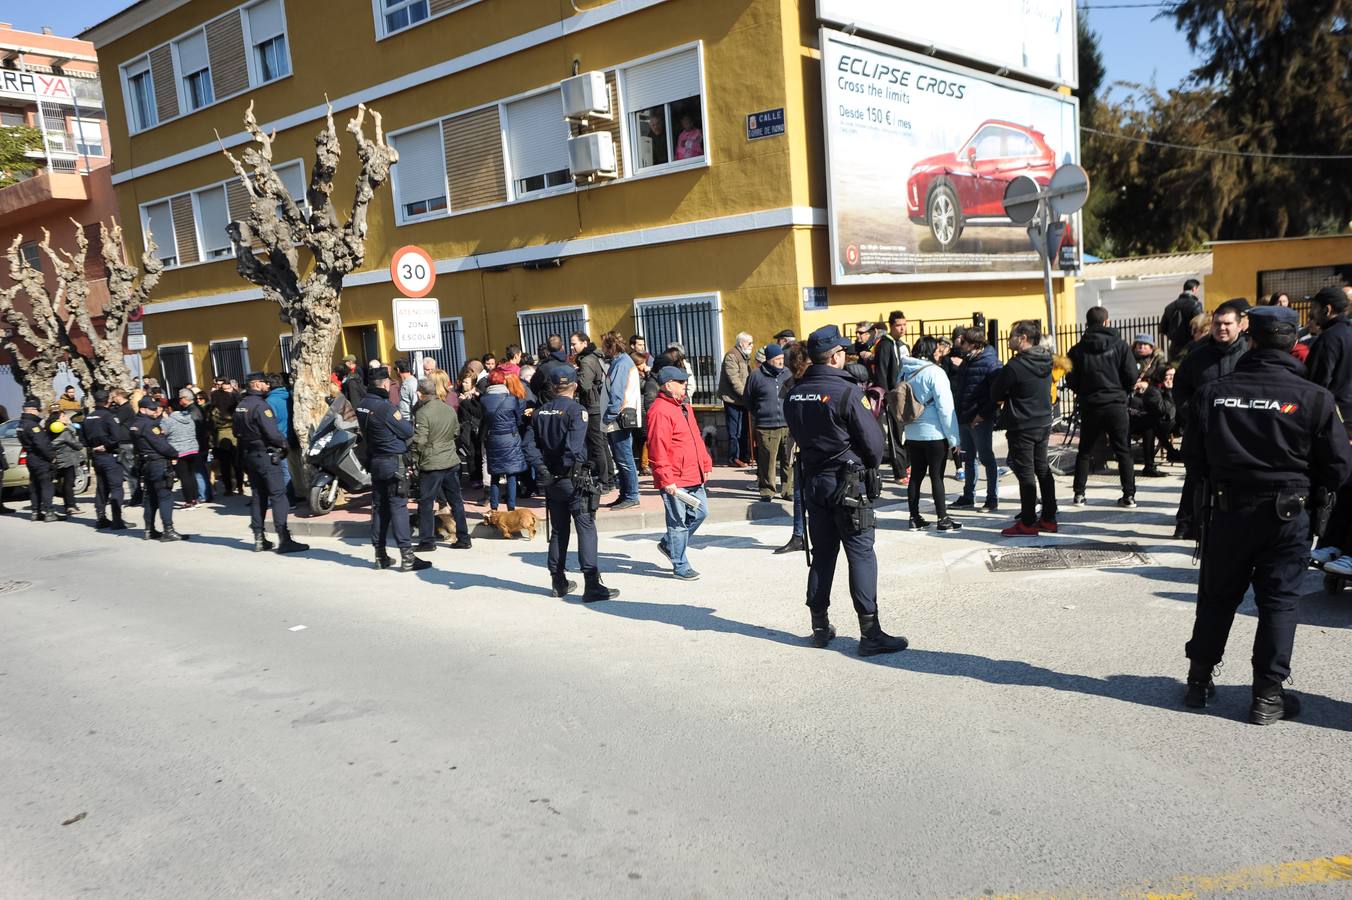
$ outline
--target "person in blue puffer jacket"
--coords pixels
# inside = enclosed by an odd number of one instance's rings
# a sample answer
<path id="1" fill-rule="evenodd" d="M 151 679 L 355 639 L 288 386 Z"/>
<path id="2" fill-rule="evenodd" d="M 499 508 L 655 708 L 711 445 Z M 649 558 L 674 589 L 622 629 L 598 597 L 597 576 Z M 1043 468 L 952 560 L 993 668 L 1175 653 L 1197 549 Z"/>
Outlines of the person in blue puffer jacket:
<path id="1" fill-rule="evenodd" d="M 986 496 L 982 510 L 988 512 L 998 510 L 998 467 L 993 448 L 993 435 L 998 406 L 990 398 L 990 381 L 1002 368 L 996 348 L 987 343 L 985 332 L 979 328 L 967 328 L 958 339 L 963 361 L 954 374 L 953 383 L 965 476 L 962 496 L 950 506 L 955 509 L 975 508 L 978 458 L 985 472 Z"/>
<path id="2" fill-rule="evenodd" d="M 487 390 L 482 398 L 483 414 L 482 429 L 490 483 L 489 498 L 490 510 L 497 510 L 500 500 L 499 481 L 505 477 L 507 510 L 511 511 L 516 509 L 517 474 L 524 472 L 527 466 L 521 440 L 525 408 L 525 403 L 510 392 L 506 383 L 506 373 L 496 368 L 489 373 Z"/>
<path id="3" fill-rule="evenodd" d="M 935 338 L 927 336 L 917 341 L 912 356 L 902 359 L 902 379 L 909 384 L 916 400 L 924 404 L 924 410 L 916 419 L 905 426 L 906 447 L 911 466 L 908 499 L 911 530 L 922 530 L 931 524 L 919 515 L 920 493 L 925 476 L 929 476 L 939 531 L 958 531 L 962 526 L 950 518 L 947 512 L 943 476 L 946 460 L 951 450 L 959 445 L 960 438 L 951 384 L 943 369 L 932 361 L 939 344 Z"/>

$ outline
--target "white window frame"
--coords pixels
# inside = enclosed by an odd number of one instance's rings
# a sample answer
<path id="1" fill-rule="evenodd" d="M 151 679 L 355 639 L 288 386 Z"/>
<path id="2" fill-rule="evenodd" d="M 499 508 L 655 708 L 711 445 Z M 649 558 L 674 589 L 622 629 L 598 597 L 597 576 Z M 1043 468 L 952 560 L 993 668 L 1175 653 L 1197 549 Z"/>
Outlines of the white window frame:
<path id="1" fill-rule="evenodd" d="M 385 36 L 397 34 L 415 27 L 432 18 L 431 5 L 431 0 L 397 0 L 397 8 L 393 10 L 386 8 L 385 0 L 372 0 L 377 19 L 377 32 L 378 36 L 383 30 Z M 389 29 L 387 16 L 402 9 L 408 9 L 421 2 L 427 6 L 427 14 L 416 21 L 411 21 L 407 24 L 399 28 Z"/>
<path id="2" fill-rule="evenodd" d="M 174 252 L 173 257 L 175 261 L 172 265 L 166 262 L 164 264 L 164 269 L 171 269 L 183 267 L 177 241 L 177 228 L 173 221 L 172 198 L 180 194 L 175 194 L 140 204 L 138 208 L 140 219 L 143 250 L 148 249 L 148 243 L 146 239 L 149 232 L 149 223 L 148 208 L 162 203 L 169 206 L 171 225 L 171 234 Z M 164 250 L 166 245 L 160 244 L 159 249 Z"/>
<path id="3" fill-rule="evenodd" d="M 434 20 L 450 15 L 475 5 L 482 0 L 470 0 L 452 8 L 441 12 L 432 12 L 431 7 L 431 0 L 428 0 L 429 8 L 429 15 L 425 18 L 396 30 L 386 30 L 382 6 L 382 0 L 371 0 L 374 20 L 375 32 L 377 42 L 403 34 Z"/>
<path id="4" fill-rule="evenodd" d="M 282 81 L 294 75 L 290 29 L 285 0 L 277 0 L 281 14 L 287 73 L 267 81 L 262 80 L 257 61 L 256 47 L 250 28 L 248 9 L 267 0 L 253 0 L 230 9 L 146 50 L 129 61 L 119 65 L 119 72 L 127 118 L 129 134 L 136 135 L 248 93 L 253 90 Z M 223 96 L 217 93 L 212 74 L 213 98 L 211 102 L 193 109 L 188 109 L 186 101 L 185 73 L 181 71 L 176 43 L 196 32 L 204 32 L 208 24 L 232 15 L 239 17 L 246 59 L 249 86 L 233 94 Z M 153 77 L 151 83 L 150 111 L 155 120 L 150 126 L 137 121 L 131 96 L 130 79 L 142 71 L 150 72 L 150 53 L 166 45 L 170 47 L 173 70 L 173 81 L 179 102 L 179 111 L 176 116 L 161 119 L 156 108 Z"/>
<path id="5" fill-rule="evenodd" d="M 568 184 L 520 195 L 516 194 L 507 129 L 506 105 L 557 88 L 557 84 L 537 88 L 498 100 L 457 110 L 386 133 L 391 139 L 401 133 L 436 124 L 439 128 L 445 121 L 497 106 L 503 159 L 505 201 L 463 210 L 454 208 L 454 198 L 448 195 L 448 209 L 405 218 L 402 213 L 402 203 L 395 188 L 395 227 L 477 213 L 577 191 L 602 189 L 612 185 L 668 175 L 676 172 L 711 167 L 713 158 L 713 147 L 708 130 L 708 93 L 703 41 L 694 41 L 602 70 L 615 73 L 617 101 L 620 111 L 625 109 L 623 69 L 695 49 L 699 58 L 701 90 L 701 115 L 703 119 L 704 155 L 698 158 L 671 162 L 637 171 L 630 153 L 631 134 L 628 125 L 628 114 L 622 112 L 619 119 L 620 145 L 616 152 L 624 155 L 624 177 L 584 185 Z M 443 140 L 443 164 L 447 163 Z"/>
<path id="6" fill-rule="evenodd" d="M 414 215 L 405 215 L 404 210 L 405 202 L 401 195 L 399 180 L 392 169 L 390 180 L 395 206 L 396 226 L 443 218 L 447 216 L 451 209 L 451 199 L 449 189 L 449 172 L 445 153 L 444 122 L 448 117 L 442 117 L 387 133 L 387 138 L 391 145 L 395 144 L 400 136 L 431 127 L 437 130 L 441 156 L 441 163 L 446 202 L 445 208 Z M 477 108 L 482 109 L 495 104 L 484 104 Z M 399 163 L 395 162 L 396 170 Z"/>
<path id="7" fill-rule="evenodd" d="M 626 177 L 638 178 L 709 166 L 713 154 L 709 131 L 708 102 L 708 90 L 704 42 L 700 40 L 623 63 L 615 68 L 616 74 L 617 97 L 621 119 L 622 138 Z M 634 144 L 634 136 L 628 126 L 631 113 L 627 106 L 625 79 L 627 70 L 658 60 L 686 52 L 695 49 L 699 72 L 701 128 L 704 152 L 702 156 L 686 160 L 671 159 L 666 163 L 645 167 L 640 170 L 637 165 L 637 148 Z M 673 146 L 676 135 L 672 134 Z M 670 122 L 667 129 L 671 131 Z"/>
<path id="8" fill-rule="evenodd" d="M 190 195 L 194 219 L 194 228 L 198 248 L 199 262 L 210 262 L 234 258 L 233 242 L 228 240 L 224 248 L 217 248 L 215 252 L 224 249 L 225 253 L 221 255 L 210 255 L 207 247 L 205 223 L 199 200 L 201 194 L 214 190 L 221 190 L 226 205 L 227 225 L 229 220 L 228 194 L 225 187 L 226 182 L 193 190 Z"/>
<path id="9" fill-rule="evenodd" d="M 148 52 L 120 67 L 120 73 L 128 124 L 130 133 L 135 134 L 158 126 L 159 120 L 149 56 Z M 149 125 L 140 121 L 132 89 L 132 80 L 143 74 L 147 77 L 149 88 L 149 101 L 147 105 L 148 112 L 153 120 Z"/>
<path id="10" fill-rule="evenodd" d="M 105 142 L 103 138 L 103 120 L 86 118 L 82 116 L 72 133 L 75 138 L 76 152 L 81 155 L 100 158 L 105 158 L 107 155 Z M 93 143 L 83 130 L 91 125 L 98 134 Z"/>
<path id="11" fill-rule="evenodd" d="M 198 384 L 192 342 L 175 342 L 156 345 L 156 355 L 159 366 L 159 378 L 166 389 L 168 380 L 164 370 L 162 351 L 165 348 L 187 348 L 187 355 L 190 376 L 189 381 L 193 384 Z"/>
<path id="12" fill-rule="evenodd" d="M 518 192 L 516 185 L 518 178 L 515 170 L 510 147 L 507 107 L 514 103 L 530 99 L 551 92 L 560 93 L 559 85 L 555 84 L 522 93 L 498 103 L 504 160 L 504 172 L 509 202 L 541 198 L 569 192 L 576 189 L 570 172 L 566 183 L 525 192 Z M 560 123 L 561 129 L 564 122 L 561 116 Z M 545 176 L 551 173 L 537 173 Z"/>
<path id="13" fill-rule="evenodd" d="M 246 377 L 251 371 L 247 337 L 232 337 L 230 338 L 214 339 L 209 341 L 208 358 L 211 364 L 214 377 L 222 377 L 220 372 L 216 371 L 216 364 L 214 356 L 214 350 L 218 344 L 241 343 L 242 363 L 242 372 Z"/>
<path id="14" fill-rule="evenodd" d="M 286 332 L 280 334 L 278 340 L 278 344 L 280 352 L 281 368 L 282 374 L 291 375 L 290 360 L 290 348 L 288 344 L 294 344 L 294 332 Z"/>
<path id="15" fill-rule="evenodd" d="M 645 306 L 676 305 L 705 301 L 712 298 L 716 320 L 713 330 L 714 342 L 714 350 L 712 356 L 715 366 L 719 365 L 725 353 L 723 331 L 725 319 L 725 311 L 720 290 L 655 297 L 634 298 L 633 305 L 634 333 L 648 339 L 643 332 L 639 312 Z M 656 358 L 665 348 L 658 349 L 654 346 L 649 346 L 647 351 Z M 688 361 L 690 347 L 688 341 L 680 340 L 687 351 Z"/>
<path id="16" fill-rule="evenodd" d="M 523 317 L 554 313 L 582 311 L 583 330 L 590 334 L 590 314 L 589 305 L 584 303 L 545 308 L 535 308 L 517 311 L 518 326 L 517 331 L 517 343 L 523 348 L 523 352 L 534 352 L 534 348 L 527 349 L 522 327 Z M 565 349 L 568 349 L 569 335 L 561 335 L 565 343 Z"/>
<path id="17" fill-rule="evenodd" d="M 215 89 L 208 56 L 208 64 L 204 68 L 186 72 L 180 56 L 179 45 L 184 41 L 200 34 L 204 51 L 207 49 L 205 27 L 201 26 L 175 39 L 170 45 L 180 112 L 185 115 L 213 105 L 215 101 Z M 207 73 L 207 81 L 211 89 L 211 100 L 199 106 L 191 106 L 191 93 L 188 83 L 189 78 L 204 71 Z"/>
<path id="18" fill-rule="evenodd" d="M 19 248 L 20 254 L 20 258 L 32 268 L 40 272 L 44 272 L 43 265 L 43 255 L 39 241 L 31 240 L 21 244 Z M 29 257 L 31 252 L 32 258 Z"/>
<path id="19" fill-rule="evenodd" d="M 203 223 L 197 194 L 217 188 L 224 188 L 230 182 L 236 180 L 238 176 L 233 177 L 142 203 L 138 207 L 142 231 L 143 247 L 148 222 L 146 212 L 148 207 L 171 201 L 175 197 L 181 196 L 186 193 L 190 197 L 193 217 L 193 227 L 197 242 L 199 260 L 189 263 L 176 262 L 172 267 L 166 264 L 165 269 L 179 269 L 214 263 L 233 261 L 235 257 L 232 246 L 231 253 L 221 256 L 207 257 L 203 235 Z M 274 164 L 274 171 L 279 172 L 293 166 L 300 166 L 304 178 L 304 159 L 297 158 Z M 298 205 L 307 216 L 310 210 L 303 196 L 298 202 Z M 174 227 L 174 257 L 179 259 L 179 249 L 177 243 L 177 228 Z M 227 192 L 227 216 L 229 215 L 228 196 Z"/>

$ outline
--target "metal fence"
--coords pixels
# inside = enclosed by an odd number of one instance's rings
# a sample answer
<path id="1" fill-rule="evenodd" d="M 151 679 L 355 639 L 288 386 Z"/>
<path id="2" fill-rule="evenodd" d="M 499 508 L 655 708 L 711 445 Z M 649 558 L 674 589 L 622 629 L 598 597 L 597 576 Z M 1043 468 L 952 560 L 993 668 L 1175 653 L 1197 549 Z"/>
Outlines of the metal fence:
<path id="1" fill-rule="evenodd" d="M 466 362 L 465 338 L 462 321 L 458 319 L 443 319 L 441 323 L 441 350 L 425 351 L 420 356 L 433 358 L 437 363 L 438 367 L 448 373 L 454 382 Z M 533 348 L 525 352 L 534 353 Z"/>
<path id="2" fill-rule="evenodd" d="M 189 346 L 160 346 L 158 351 L 163 387 L 167 396 L 175 396 L 177 391 L 192 383 L 192 361 Z"/>
<path id="3" fill-rule="evenodd" d="M 566 349 L 568 345 L 568 336 L 575 331 L 586 332 L 588 322 L 585 309 L 581 307 L 542 312 L 524 312 L 518 314 L 518 322 L 523 352 L 535 355 L 539 347 L 544 344 L 549 336 L 558 334 L 563 340 Z"/>
<path id="4" fill-rule="evenodd" d="M 721 333 L 721 313 L 714 298 L 640 304 L 635 311 L 635 332 L 644 338 L 651 353 L 657 356 L 673 343 L 679 343 L 684 349 L 688 363 L 693 371 L 691 401 L 696 405 L 716 404 L 722 356 Z"/>
<path id="5" fill-rule="evenodd" d="M 247 342 L 240 340 L 212 342 L 209 351 L 215 377 L 234 379 L 243 386 L 248 367 Z"/>

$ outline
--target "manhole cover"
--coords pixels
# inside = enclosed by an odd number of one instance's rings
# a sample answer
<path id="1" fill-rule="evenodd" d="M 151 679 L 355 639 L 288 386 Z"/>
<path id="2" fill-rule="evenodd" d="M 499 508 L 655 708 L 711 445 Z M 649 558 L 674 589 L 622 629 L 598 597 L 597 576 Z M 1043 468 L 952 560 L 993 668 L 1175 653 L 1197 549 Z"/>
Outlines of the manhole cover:
<path id="1" fill-rule="evenodd" d="M 988 568 L 996 572 L 1031 571 L 1054 569 L 1125 567 L 1150 564 L 1150 559 L 1133 543 L 1118 544 L 1089 542 L 989 550 Z"/>
<path id="2" fill-rule="evenodd" d="M 0 583 L 0 594 L 14 593 L 31 587 L 31 583 L 26 581 L 5 581 Z"/>

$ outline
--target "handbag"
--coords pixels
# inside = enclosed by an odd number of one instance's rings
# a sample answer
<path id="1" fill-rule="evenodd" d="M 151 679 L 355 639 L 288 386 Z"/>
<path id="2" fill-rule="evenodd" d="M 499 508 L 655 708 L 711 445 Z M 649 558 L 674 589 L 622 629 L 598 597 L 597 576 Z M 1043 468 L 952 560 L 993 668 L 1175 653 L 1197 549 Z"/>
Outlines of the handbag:
<path id="1" fill-rule="evenodd" d="M 638 409 L 630 407 L 622 409 L 617 417 L 616 422 L 621 429 L 631 430 L 639 428 L 638 415 Z"/>

